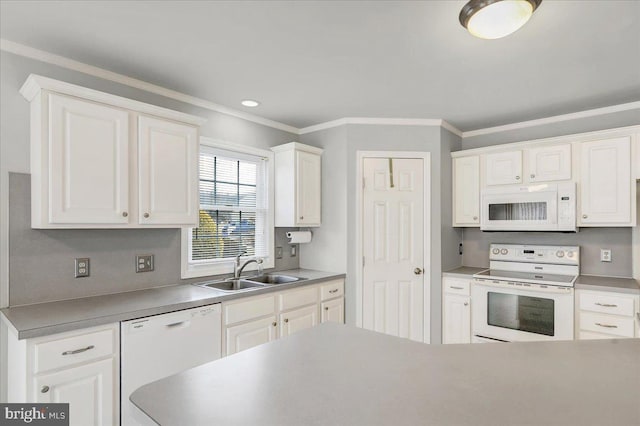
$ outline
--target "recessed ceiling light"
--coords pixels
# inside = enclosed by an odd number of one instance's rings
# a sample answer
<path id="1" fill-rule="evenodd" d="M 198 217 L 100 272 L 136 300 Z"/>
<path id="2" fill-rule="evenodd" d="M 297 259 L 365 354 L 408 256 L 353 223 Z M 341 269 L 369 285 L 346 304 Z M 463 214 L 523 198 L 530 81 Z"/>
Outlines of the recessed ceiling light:
<path id="1" fill-rule="evenodd" d="M 241 103 L 243 106 L 250 107 L 256 107 L 260 105 L 260 102 L 256 101 L 257 100 L 246 99 L 244 100 L 242 100 Z"/>
<path id="2" fill-rule="evenodd" d="M 529 20 L 533 13 L 543 0 L 470 0 L 462 9 L 459 16 L 460 23 L 474 36 L 485 39 L 495 39 L 503 37 L 512 33 L 519 29 Z"/>

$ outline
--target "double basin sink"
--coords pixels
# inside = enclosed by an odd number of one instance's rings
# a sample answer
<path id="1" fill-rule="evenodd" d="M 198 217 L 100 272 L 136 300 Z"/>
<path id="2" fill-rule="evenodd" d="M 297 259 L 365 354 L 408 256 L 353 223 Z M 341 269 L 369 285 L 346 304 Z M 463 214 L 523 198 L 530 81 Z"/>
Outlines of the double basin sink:
<path id="1" fill-rule="evenodd" d="M 224 280 L 199 283 L 195 284 L 196 285 L 202 287 L 210 288 L 226 292 L 237 292 L 242 291 L 255 290 L 275 285 L 291 283 L 307 279 L 292 276 L 275 274 L 266 274 L 253 277 L 229 278 Z"/>

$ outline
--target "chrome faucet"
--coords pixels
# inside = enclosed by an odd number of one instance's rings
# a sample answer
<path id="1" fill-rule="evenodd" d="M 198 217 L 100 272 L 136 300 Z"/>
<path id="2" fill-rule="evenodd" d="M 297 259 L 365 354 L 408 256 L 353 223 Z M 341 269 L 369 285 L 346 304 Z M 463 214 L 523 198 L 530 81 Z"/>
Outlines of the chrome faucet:
<path id="1" fill-rule="evenodd" d="M 248 252 L 244 251 L 242 253 L 235 257 L 234 268 L 234 279 L 238 279 L 246 266 L 255 262 L 261 270 L 261 265 L 264 260 L 260 258 L 250 259 L 245 262 L 240 266 L 240 258 Z"/>

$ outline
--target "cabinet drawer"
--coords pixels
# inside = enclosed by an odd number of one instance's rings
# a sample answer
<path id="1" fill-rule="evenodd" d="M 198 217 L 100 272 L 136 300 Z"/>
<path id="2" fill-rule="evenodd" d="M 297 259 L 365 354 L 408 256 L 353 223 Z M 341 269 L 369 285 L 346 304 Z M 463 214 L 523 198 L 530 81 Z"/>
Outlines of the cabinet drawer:
<path id="1" fill-rule="evenodd" d="M 42 372 L 82 363 L 103 357 L 112 355 L 115 351 L 115 329 L 112 328 L 99 331 L 37 343 L 34 344 L 34 373 L 37 374 Z"/>
<path id="2" fill-rule="evenodd" d="M 634 319 L 631 317 L 623 317 L 585 312 L 580 312 L 580 329 L 582 330 L 625 337 L 634 337 Z"/>
<path id="3" fill-rule="evenodd" d="M 240 322 L 269 315 L 273 315 L 275 312 L 275 295 L 270 295 L 270 296 L 255 298 L 239 302 L 227 304 L 223 304 L 224 320 L 226 325 Z"/>
<path id="4" fill-rule="evenodd" d="M 334 280 L 322 285 L 321 286 L 321 300 L 324 300 L 342 296 L 344 295 L 344 280 L 340 279 L 341 280 Z"/>
<path id="5" fill-rule="evenodd" d="M 583 330 L 579 332 L 579 340 L 588 340 L 607 339 L 618 338 L 621 336 L 616 336 L 614 335 L 594 332 L 586 331 Z"/>
<path id="6" fill-rule="evenodd" d="M 468 296 L 470 295 L 470 280 L 466 280 L 454 278 L 445 277 L 443 280 L 443 293 L 456 294 Z"/>
<path id="7" fill-rule="evenodd" d="M 318 302 L 318 288 L 315 286 L 311 287 L 305 287 L 295 290 L 289 290 L 279 295 L 279 310 L 287 310 L 311 304 L 314 304 Z"/>
<path id="8" fill-rule="evenodd" d="M 634 298 L 608 294 L 580 292 L 580 310 L 628 316 L 632 317 L 634 314 Z"/>

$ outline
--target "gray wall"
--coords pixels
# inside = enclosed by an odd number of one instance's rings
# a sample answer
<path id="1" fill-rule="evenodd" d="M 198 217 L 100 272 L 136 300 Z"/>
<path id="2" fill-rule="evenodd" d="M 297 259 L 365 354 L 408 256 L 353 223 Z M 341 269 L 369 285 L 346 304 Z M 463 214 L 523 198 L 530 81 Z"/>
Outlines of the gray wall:
<path id="1" fill-rule="evenodd" d="M 629 228 L 581 228 L 579 233 L 553 233 L 483 232 L 476 228 L 465 228 L 464 233 L 463 250 L 463 262 L 464 266 L 489 267 L 489 243 L 568 245 L 576 245 L 581 247 L 581 273 L 587 275 L 594 275 L 628 277 L 632 277 L 632 235 Z M 600 248 L 612 249 L 612 263 L 600 262 Z"/>
<path id="2" fill-rule="evenodd" d="M 440 160 L 441 168 L 441 189 L 442 193 L 441 212 L 442 256 L 442 270 L 445 271 L 458 267 L 462 264 L 462 257 L 459 253 L 459 245 L 462 241 L 463 235 L 463 229 L 452 227 L 453 220 L 453 189 L 451 152 L 460 150 L 462 139 L 456 135 L 441 127 L 441 156 Z"/>
<path id="3" fill-rule="evenodd" d="M 28 223 L 29 192 L 26 176 L 14 176 L 9 182 L 9 172 L 29 173 L 29 104 L 18 92 L 29 74 L 34 73 L 145 102 L 204 117 L 209 120 L 201 129 L 201 135 L 246 145 L 265 148 L 296 140 L 296 135 L 190 105 L 128 87 L 1 51 L 0 56 L 1 119 L 0 136 L 0 237 L 9 241 L 9 249 L 0 252 L 0 265 L 3 275 L 2 288 L 9 280 L 9 298 L 0 302 L 12 305 L 80 297 L 180 283 L 180 230 L 31 230 Z M 133 255 L 144 252 L 154 253 L 156 257 L 156 272 L 136 274 L 133 269 Z M 92 277 L 74 280 L 71 267 L 75 256 L 87 256 L 92 258 Z M 284 249 L 284 259 L 276 262 L 276 268 L 297 267 L 299 257 L 289 258 L 289 251 Z M 276 234 L 277 244 L 284 244 L 284 229 Z"/>

